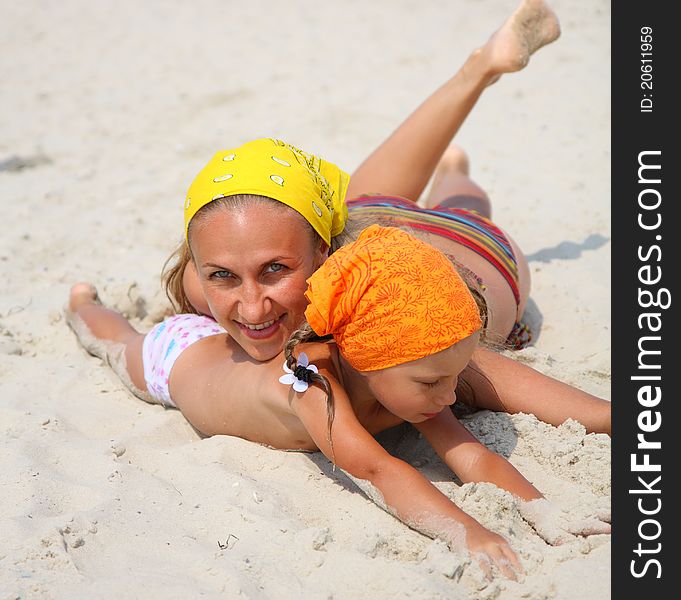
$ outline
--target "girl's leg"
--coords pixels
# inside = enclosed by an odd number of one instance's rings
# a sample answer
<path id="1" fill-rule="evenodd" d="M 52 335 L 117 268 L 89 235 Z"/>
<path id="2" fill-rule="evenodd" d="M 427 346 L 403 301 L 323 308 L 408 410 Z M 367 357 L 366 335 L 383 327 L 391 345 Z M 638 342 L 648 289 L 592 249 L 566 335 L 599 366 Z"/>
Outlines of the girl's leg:
<path id="1" fill-rule="evenodd" d="M 502 74 L 521 70 L 527 64 L 532 53 L 558 38 L 561 31 L 556 16 L 543 0 L 523 0 L 513 14 L 492 36 L 485 45 L 473 52 L 456 75 L 435 92 L 411 114 L 403 124 L 361 164 L 351 177 L 347 197 L 351 198 L 366 193 L 377 193 L 402 196 L 417 201 L 444 152 L 486 87 L 498 79 Z"/>
<path id="2" fill-rule="evenodd" d="M 611 405 L 609 401 L 597 397 L 545 375 L 529 367 L 497 353 L 479 347 L 468 366 L 462 373 L 456 395 L 465 403 L 480 408 L 513 414 L 520 412 L 533 414 L 540 420 L 556 426 L 571 418 L 583 424 L 588 432 L 595 432 L 611 434 Z"/>
<path id="3" fill-rule="evenodd" d="M 111 361 L 111 357 L 122 350 L 125 360 L 125 368 L 131 381 L 139 390 L 144 392 L 147 388 L 145 383 L 142 358 L 142 347 L 145 335 L 140 333 L 130 325 L 129 321 L 119 313 L 105 307 L 100 303 L 95 287 L 89 283 L 77 283 L 71 288 L 68 309 L 71 314 L 66 316 L 82 342 L 88 351 L 93 350 L 90 346 L 97 345 L 97 341 L 101 342 L 102 349 L 95 355 L 106 354 L 106 360 Z M 81 324 L 88 328 L 83 331 Z M 118 372 L 115 365 L 110 365 Z"/>
<path id="4" fill-rule="evenodd" d="M 438 206 L 456 208 L 463 208 L 476 211 L 480 214 L 491 219 L 491 204 L 486 192 L 469 177 L 470 164 L 466 154 L 459 146 L 453 145 L 446 150 L 435 171 L 430 192 L 424 203 L 425 208 L 432 208 Z"/>
<path id="5" fill-rule="evenodd" d="M 437 206 L 452 208 L 462 208 L 476 211 L 491 220 L 492 211 L 490 199 L 484 190 L 469 177 L 470 164 L 466 153 L 458 146 L 452 145 L 445 152 L 435 171 L 430 192 L 424 203 L 426 208 L 432 208 Z M 517 262 L 518 270 L 518 285 L 520 297 L 516 312 L 516 320 L 520 320 L 524 311 L 530 293 L 531 277 L 529 266 L 526 258 L 518 245 L 508 233 L 504 232 L 510 244 Z"/>

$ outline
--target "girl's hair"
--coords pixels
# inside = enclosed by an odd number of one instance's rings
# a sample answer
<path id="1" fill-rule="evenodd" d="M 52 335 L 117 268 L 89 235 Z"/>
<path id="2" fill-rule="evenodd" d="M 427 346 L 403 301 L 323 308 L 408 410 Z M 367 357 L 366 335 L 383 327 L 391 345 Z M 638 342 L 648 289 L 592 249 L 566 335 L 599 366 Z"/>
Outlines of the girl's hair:
<path id="1" fill-rule="evenodd" d="M 486 344 L 490 342 L 487 332 L 487 328 L 489 317 L 489 313 L 487 303 L 482 293 L 484 286 L 481 279 L 475 273 L 459 262 L 452 255 L 445 254 L 463 280 L 474 299 L 478 308 L 482 322 L 481 336 L 479 342 Z"/>
<path id="2" fill-rule="evenodd" d="M 304 322 L 296 331 L 292 333 L 288 341 L 284 347 L 284 353 L 287 367 L 295 372 L 298 367 L 298 362 L 293 353 L 294 348 L 299 344 L 305 342 L 318 341 L 331 338 L 331 336 L 321 338 L 315 333 L 307 322 Z M 327 396 L 327 416 L 328 440 L 331 446 L 332 457 L 332 461 L 335 465 L 335 456 L 331 432 L 335 411 L 333 392 L 330 382 L 324 375 L 307 370 L 307 374 L 310 383 L 316 383 L 323 389 Z"/>
<path id="3" fill-rule="evenodd" d="M 321 244 L 322 240 L 312 227 L 297 211 L 278 201 L 264 196 L 242 194 L 215 200 L 201 208 L 191 220 L 187 236 L 177 247 L 165 262 L 162 270 L 161 279 L 167 296 L 175 312 L 180 313 L 191 313 L 198 314 L 197 309 L 193 307 L 184 290 L 183 279 L 185 270 L 189 262 L 193 259 L 188 240 L 194 225 L 203 220 L 212 212 L 220 209 L 225 210 L 233 210 L 240 207 L 256 205 L 267 205 L 276 207 L 284 211 L 290 211 L 299 216 L 309 229 L 311 241 L 315 244 Z M 355 216 L 351 213 L 342 232 L 331 240 L 330 254 L 342 246 L 355 240 L 363 229 L 372 224 L 368 219 Z"/>

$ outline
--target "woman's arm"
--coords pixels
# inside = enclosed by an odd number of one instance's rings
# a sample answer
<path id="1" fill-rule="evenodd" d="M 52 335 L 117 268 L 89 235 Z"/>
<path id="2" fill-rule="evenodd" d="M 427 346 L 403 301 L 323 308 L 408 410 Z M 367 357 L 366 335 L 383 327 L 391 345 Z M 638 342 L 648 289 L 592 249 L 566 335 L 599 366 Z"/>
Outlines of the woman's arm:
<path id="1" fill-rule="evenodd" d="M 451 410 L 445 409 L 433 418 L 415 425 L 442 459 L 463 482 L 490 482 L 524 500 L 534 500 L 544 496 L 508 461 L 503 457 L 491 451 L 482 444 L 460 423 Z"/>
<path id="2" fill-rule="evenodd" d="M 459 377 L 460 385 L 457 389 L 457 395 L 465 402 L 481 408 L 513 414 L 520 412 L 533 414 L 539 419 L 557 427 L 570 417 L 583 424 L 588 432 L 611 433 L 611 405 L 609 401 L 597 397 L 541 373 L 528 366 L 495 352 L 482 348 L 477 348 L 468 366 Z"/>
<path id="3" fill-rule="evenodd" d="M 320 450 L 340 468 L 349 473 L 352 477 L 370 482 L 380 493 L 383 508 L 411 527 L 429 536 L 443 539 L 453 548 L 466 548 L 479 558 L 484 569 L 490 569 L 484 562 L 490 559 L 507 577 L 516 578 L 513 568 L 522 573 L 522 567 L 507 541 L 501 536 L 486 529 L 472 517 L 460 509 L 418 471 L 403 461 L 391 456 L 364 428 L 357 419 L 345 392 L 330 374 L 324 373 L 331 380 L 335 402 L 335 416 L 332 429 L 333 447 L 328 438 L 326 396 L 322 390 L 312 387 L 303 393 L 289 392 L 289 401 L 293 410 L 301 420 Z"/>

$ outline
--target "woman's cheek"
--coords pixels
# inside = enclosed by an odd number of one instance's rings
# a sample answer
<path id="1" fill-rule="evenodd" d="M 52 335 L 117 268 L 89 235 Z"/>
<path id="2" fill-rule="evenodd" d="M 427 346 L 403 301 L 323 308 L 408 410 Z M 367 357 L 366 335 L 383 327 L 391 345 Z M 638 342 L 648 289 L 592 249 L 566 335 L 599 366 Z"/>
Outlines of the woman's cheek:
<path id="1" fill-rule="evenodd" d="M 305 311 L 307 307 L 307 301 L 304 294 L 307 289 L 307 284 L 305 280 L 295 282 L 295 283 L 287 288 L 285 292 L 282 296 L 282 300 L 281 304 L 293 313 L 300 317 L 301 322 Z"/>

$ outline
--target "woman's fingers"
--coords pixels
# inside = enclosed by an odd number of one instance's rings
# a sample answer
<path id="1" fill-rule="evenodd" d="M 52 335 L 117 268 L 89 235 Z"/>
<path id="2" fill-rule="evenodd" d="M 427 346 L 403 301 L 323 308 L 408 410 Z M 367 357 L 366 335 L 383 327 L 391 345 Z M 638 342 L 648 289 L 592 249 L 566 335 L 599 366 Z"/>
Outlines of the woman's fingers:
<path id="1" fill-rule="evenodd" d="M 611 532 L 610 517 L 610 507 L 602 507 L 595 510 L 595 516 L 566 523 L 565 515 L 554 506 L 544 499 L 539 499 L 527 502 L 520 502 L 519 507 L 520 513 L 523 517 L 548 544 L 556 546 L 574 540 L 574 536 L 586 536 L 600 534 L 606 534 Z"/>
<path id="2" fill-rule="evenodd" d="M 548 519 L 541 519 L 534 521 L 528 519 L 528 523 L 532 526 L 538 535 L 548 544 L 554 546 L 561 545 L 574 539 L 574 536 L 566 530 L 554 520 Z"/>

